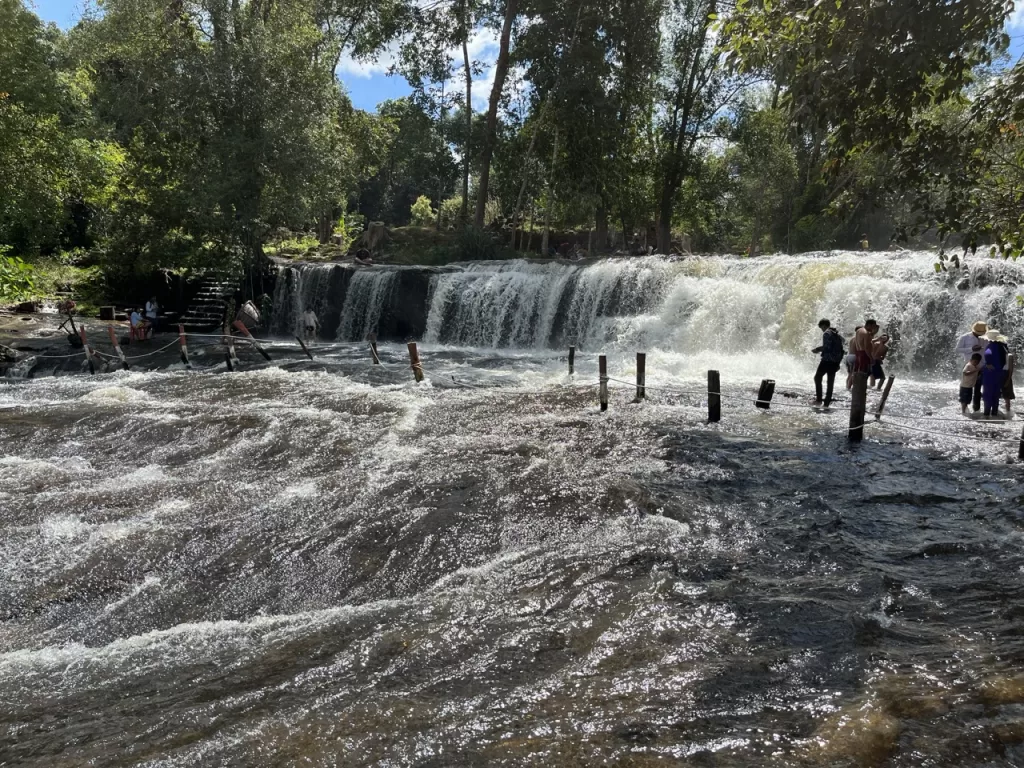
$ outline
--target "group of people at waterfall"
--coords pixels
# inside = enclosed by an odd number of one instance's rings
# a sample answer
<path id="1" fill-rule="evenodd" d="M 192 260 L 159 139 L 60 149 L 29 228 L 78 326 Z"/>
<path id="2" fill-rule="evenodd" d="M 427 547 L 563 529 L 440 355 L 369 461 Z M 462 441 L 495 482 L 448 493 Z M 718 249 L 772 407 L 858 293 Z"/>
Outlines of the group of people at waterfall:
<path id="1" fill-rule="evenodd" d="M 861 372 L 869 375 L 868 387 L 881 389 L 885 378 L 883 363 L 889 351 L 889 336 L 884 334 L 875 339 L 879 326 L 874 319 L 867 319 L 863 326 L 857 326 L 853 337 L 847 343 L 827 319 L 821 319 L 817 325 L 823 334 L 821 345 L 811 351 L 815 354 L 820 354 L 821 358 L 814 379 L 816 392 L 815 405 L 829 406 L 833 400 L 834 380 L 841 366 L 845 364 L 847 375 L 846 389 L 852 389 L 854 373 Z M 827 382 L 825 394 L 823 399 L 823 378 Z"/>
<path id="2" fill-rule="evenodd" d="M 1014 355 L 1010 353 L 1007 338 L 998 329 L 990 328 L 986 322 L 978 321 L 960 338 L 956 350 L 964 359 L 958 400 L 965 416 L 970 405 L 975 413 L 983 409 L 984 418 L 1000 417 L 999 402 L 1003 400 L 1008 413 L 1015 396 L 1013 385 Z M 889 351 L 890 336 L 883 334 L 876 337 L 880 329 L 875 319 L 868 319 L 857 329 L 847 343 L 827 318 L 817 324 L 823 335 L 821 345 L 811 351 L 821 356 L 814 378 L 815 388 L 815 405 L 829 406 L 833 400 L 834 381 L 841 365 L 845 364 L 847 375 L 846 389 L 852 389 L 855 373 L 867 374 L 869 387 L 881 389 L 885 378 L 883 364 Z"/>
<path id="3" fill-rule="evenodd" d="M 960 388 L 959 401 L 964 415 L 970 405 L 975 413 L 984 408 L 983 417 L 999 417 L 999 403 L 1002 398 L 1008 413 L 1015 398 L 1013 379 L 1015 356 L 1009 352 L 1007 337 L 998 329 L 990 328 L 985 321 L 977 321 L 972 325 L 971 330 L 960 338 L 956 350 L 964 359 Z"/>

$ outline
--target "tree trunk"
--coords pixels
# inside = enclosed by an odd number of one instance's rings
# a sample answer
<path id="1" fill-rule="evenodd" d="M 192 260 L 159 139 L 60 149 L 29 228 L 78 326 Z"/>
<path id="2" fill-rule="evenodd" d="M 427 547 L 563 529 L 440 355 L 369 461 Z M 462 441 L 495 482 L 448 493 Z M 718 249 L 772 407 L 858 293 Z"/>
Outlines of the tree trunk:
<path id="1" fill-rule="evenodd" d="M 549 245 L 550 219 L 552 200 L 552 182 L 558 149 L 558 127 L 556 123 L 555 127 L 551 162 L 548 171 L 547 179 L 545 185 L 545 207 L 544 228 L 542 238 L 541 248 L 542 254 L 547 255 Z"/>
<path id="2" fill-rule="evenodd" d="M 487 200 L 490 167 L 496 135 L 497 111 L 508 69 L 511 28 L 518 11 L 518 0 L 506 0 L 504 19 L 500 40 L 499 52 L 495 67 L 495 78 L 490 96 L 481 156 L 480 178 L 475 218 L 475 225 L 481 229 L 484 225 L 484 218 Z"/>
<path id="3" fill-rule="evenodd" d="M 469 29 L 466 16 L 466 0 L 463 1 L 463 23 L 464 31 L 462 43 L 466 85 L 465 110 L 466 121 L 463 154 L 463 168 L 462 201 L 460 216 L 460 224 L 464 228 L 468 222 L 469 185 L 471 149 L 472 119 L 473 115 L 472 108 L 472 73 L 468 50 L 468 39 Z"/>
<path id="4" fill-rule="evenodd" d="M 657 252 L 664 254 L 671 253 L 671 222 L 675 192 L 671 179 L 666 179 L 663 185 L 659 210 L 659 215 L 657 225 Z"/>
<path id="5" fill-rule="evenodd" d="M 596 231 L 595 234 L 595 253 L 602 253 L 606 251 L 608 246 L 608 211 L 603 199 L 596 208 L 595 218 Z"/>

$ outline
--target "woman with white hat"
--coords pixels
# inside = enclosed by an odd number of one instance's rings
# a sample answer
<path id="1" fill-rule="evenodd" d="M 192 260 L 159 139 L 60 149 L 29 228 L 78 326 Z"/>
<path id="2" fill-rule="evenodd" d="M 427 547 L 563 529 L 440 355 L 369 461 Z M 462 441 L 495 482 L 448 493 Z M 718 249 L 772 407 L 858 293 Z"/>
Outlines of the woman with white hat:
<path id="1" fill-rule="evenodd" d="M 984 410 L 984 417 L 999 417 L 998 406 L 1005 378 L 1005 369 L 1008 350 L 1003 337 L 998 329 L 988 329 L 985 336 L 988 342 L 984 354 L 984 366 L 982 372 L 982 379 Z"/>
<path id="2" fill-rule="evenodd" d="M 989 342 L 985 335 L 988 329 L 987 324 L 983 321 L 978 321 L 972 324 L 971 330 L 960 338 L 956 351 L 963 356 L 965 363 L 969 363 L 973 354 L 983 354 Z M 979 376 L 973 393 L 973 412 L 980 411 L 982 396 L 982 377 Z"/>

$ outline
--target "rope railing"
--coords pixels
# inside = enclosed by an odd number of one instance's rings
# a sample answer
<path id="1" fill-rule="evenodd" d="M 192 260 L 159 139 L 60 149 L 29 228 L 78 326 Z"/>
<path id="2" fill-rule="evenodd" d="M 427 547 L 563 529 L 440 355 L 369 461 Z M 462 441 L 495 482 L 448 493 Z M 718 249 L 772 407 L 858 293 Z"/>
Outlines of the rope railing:
<path id="1" fill-rule="evenodd" d="M 744 395 L 722 392 L 717 371 L 710 371 L 707 389 L 695 390 L 678 386 L 656 384 L 652 386 L 645 381 L 645 355 L 638 353 L 637 382 L 633 382 L 608 376 L 606 358 L 602 355 L 599 381 L 582 384 L 559 384 L 540 389 L 530 389 L 493 383 L 476 384 L 460 380 L 450 373 L 448 377 L 457 388 L 480 391 L 499 388 L 506 393 L 518 396 L 539 396 L 600 388 L 601 411 L 607 410 L 607 392 L 610 384 L 621 385 L 621 389 L 637 387 L 636 402 L 642 402 L 648 391 L 676 396 L 696 397 L 708 403 L 710 423 L 720 419 L 719 403 L 723 399 L 735 402 L 754 402 L 759 409 L 769 411 L 774 407 L 794 408 L 820 413 L 819 405 L 773 401 L 774 381 L 764 380 L 761 393 Z M 849 406 L 830 405 L 829 409 L 835 411 L 858 411 L 851 414 L 851 425 L 847 431 L 853 440 L 859 440 L 863 428 L 874 425 L 890 431 L 902 430 L 939 437 L 1005 444 L 1018 444 L 1017 438 L 972 434 L 959 430 L 953 433 L 935 431 L 910 424 L 905 421 L 970 424 L 982 424 L 987 427 L 1016 427 L 1014 423 L 917 414 L 882 412 L 892 383 L 890 379 L 876 412 L 866 412 L 864 382 L 857 382 L 861 385 L 859 405 L 855 389 L 853 403 Z M 257 340 L 250 335 L 187 333 L 157 349 L 136 355 L 125 355 L 124 360 L 138 360 L 152 357 L 180 343 L 184 347 L 186 337 L 197 339 L 214 339 L 231 344 L 246 343 L 269 358 L 259 345 L 281 348 L 302 346 L 283 341 Z M 91 353 L 107 360 L 116 361 L 122 358 L 89 347 L 66 355 L 52 355 L 24 353 L 25 358 L 36 357 L 43 359 L 68 359 Z M 424 380 L 425 374 L 415 342 L 408 343 L 410 358 L 409 365 L 417 382 Z M 393 371 L 404 368 L 404 364 L 384 363 L 374 354 L 373 364 Z M 1024 458 L 1024 436 L 1022 436 L 1020 457 Z M 212 371 L 219 365 L 200 369 Z M 335 347 L 344 342 L 336 342 L 328 346 Z M 772 389 L 764 390 L 768 383 Z M 312 358 L 307 348 L 304 352 Z"/>

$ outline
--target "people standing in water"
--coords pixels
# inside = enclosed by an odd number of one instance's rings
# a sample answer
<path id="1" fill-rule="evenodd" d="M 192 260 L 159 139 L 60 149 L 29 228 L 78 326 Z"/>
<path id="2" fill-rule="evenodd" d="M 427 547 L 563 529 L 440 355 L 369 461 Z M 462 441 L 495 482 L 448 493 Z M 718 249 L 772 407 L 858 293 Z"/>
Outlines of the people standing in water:
<path id="1" fill-rule="evenodd" d="M 981 376 L 982 382 L 982 396 L 984 407 L 983 415 L 987 418 L 999 417 L 998 407 L 1005 378 L 1005 370 L 1007 351 L 1007 344 L 999 342 L 1001 335 L 997 329 L 989 329 L 986 333 L 987 345 L 983 354 L 984 363 Z"/>
<path id="2" fill-rule="evenodd" d="M 853 376 L 856 364 L 856 352 L 857 336 L 858 332 L 862 330 L 863 326 L 857 326 L 848 344 L 848 353 L 845 359 L 847 374 L 848 374 L 846 386 L 847 390 L 852 390 L 853 384 Z"/>
<path id="3" fill-rule="evenodd" d="M 816 394 L 815 405 L 823 403 L 826 408 L 832 403 L 834 383 L 836 374 L 844 357 L 844 346 L 842 337 L 831 325 L 829 319 L 821 319 L 817 325 L 823 334 L 821 345 L 813 349 L 812 353 L 821 355 L 821 359 L 815 374 L 814 379 Z M 822 395 L 822 379 L 827 375 L 827 389 L 823 402 Z"/>
<path id="4" fill-rule="evenodd" d="M 968 407 L 972 402 L 974 390 L 979 378 L 983 364 L 983 358 L 981 353 L 974 353 L 971 358 L 964 366 L 960 386 L 959 400 L 962 409 L 962 413 L 966 416 Z"/>
<path id="5" fill-rule="evenodd" d="M 889 335 L 883 335 L 873 341 L 872 352 L 872 364 L 869 382 L 869 388 L 873 387 L 877 384 L 877 389 L 881 390 L 885 377 L 882 364 L 889 350 L 888 345 L 889 339 Z"/>
<path id="6" fill-rule="evenodd" d="M 320 324 L 316 314 L 310 310 L 307 309 L 301 316 L 300 324 L 303 334 L 304 341 L 310 341 L 314 340 L 316 333 L 320 329 Z"/>
<path id="7" fill-rule="evenodd" d="M 1015 355 L 1011 353 L 1007 353 L 1006 357 L 1005 374 L 1004 382 L 1002 390 L 1002 394 L 1005 404 L 1005 409 L 1009 415 L 1011 411 L 1011 403 L 1015 398 L 1015 394 L 1013 386 L 1013 379 L 1015 363 Z M 1003 337 L 1003 344 L 1007 343 L 1005 337 Z"/>
<path id="8" fill-rule="evenodd" d="M 988 329 L 987 324 L 982 321 L 977 321 L 972 326 L 970 331 L 961 337 L 956 348 L 957 352 L 963 356 L 965 363 L 970 361 L 974 354 L 984 354 L 988 341 L 985 335 Z M 973 411 L 977 412 L 981 409 L 982 393 L 982 377 L 978 377 L 974 390 L 973 401 Z"/>
<path id="9" fill-rule="evenodd" d="M 854 349 L 855 353 L 855 373 L 861 373 L 870 374 L 874 357 L 874 337 L 880 328 L 874 319 L 867 319 L 863 327 L 856 332 Z"/>

